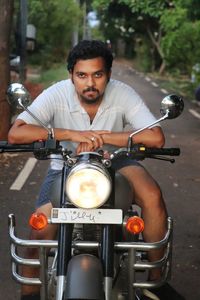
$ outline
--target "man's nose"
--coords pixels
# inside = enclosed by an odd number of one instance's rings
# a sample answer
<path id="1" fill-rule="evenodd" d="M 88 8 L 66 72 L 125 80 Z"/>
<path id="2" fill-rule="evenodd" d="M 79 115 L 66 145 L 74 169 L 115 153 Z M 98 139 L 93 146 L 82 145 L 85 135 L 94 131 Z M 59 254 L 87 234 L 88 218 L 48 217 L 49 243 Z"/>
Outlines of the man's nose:
<path id="1" fill-rule="evenodd" d="M 89 86 L 90 87 L 95 85 L 95 81 L 93 77 L 94 76 L 88 76 L 87 81 L 87 86 Z"/>

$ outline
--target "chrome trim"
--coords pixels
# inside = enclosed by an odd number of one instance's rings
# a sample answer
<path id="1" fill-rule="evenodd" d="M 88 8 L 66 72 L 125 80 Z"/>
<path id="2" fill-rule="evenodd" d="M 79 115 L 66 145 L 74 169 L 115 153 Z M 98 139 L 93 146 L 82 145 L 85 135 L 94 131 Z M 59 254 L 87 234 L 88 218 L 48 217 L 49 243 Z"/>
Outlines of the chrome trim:
<path id="1" fill-rule="evenodd" d="M 27 285 L 41 285 L 42 283 L 39 278 L 29 278 L 23 277 L 18 274 L 17 265 L 14 263 L 12 263 L 12 273 L 13 279 L 17 281 L 19 283 Z"/>
<path id="2" fill-rule="evenodd" d="M 171 218 L 168 218 L 168 229 L 166 234 L 163 239 L 159 241 L 154 243 L 136 242 L 115 242 L 114 249 L 128 250 L 130 262 L 129 276 L 133 281 L 133 289 L 138 288 L 153 288 L 161 286 L 170 276 L 171 255 L 172 243 L 172 233 L 173 223 Z M 42 262 L 43 260 L 43 265 L 46 264 L 47 255 L 46 252 L 47 248 L 57 248 L 59 242 L 51 240 L 26 240 L 18 238 L 15 234 L 15 217 L 12 213 L 9 217 L 9 234 L 11 246 L 10 248 L 12 264 L 12 274 L 14 279 L 18 282 L 22 284 L 33 285 L 47 285 L 47 276 L 45 268 L 41 268 L 40 278 L 26 278 L 19 275 L 17 269 L 18 265 L 27 265 L 35 267 L 42 266 Z M 137 282 L 135 276 L 135 272 L 138 270 L 149 270 L 158 267 L 163 267 L 163 272 L 162 276 L 160 280 L 156 282 L 150 282 L 146 281 L 142 282 Z M 144 261 L 136 261 L 138 251 L 149 251 L 153 249 L 158 249 L 162 247 L 166 247 L 165 253 L 163 257 L 158 261 L 152 262 Z M 17 255 L 17 246 L 30 247 L 30 248 L 37 247 L 40 249 L 40 259 L 28 259 L 22 258 Z M 71 244 L 73 248 L 82 249 L 86 249 L 90 248 L 96 249 L 100 247 L 100 244 L 97 242 L 75 241 Z M 43 289 L 43 294 L 47 293 Z M 132 255 L 129 254 L 132 252 Z M 43 300 L 44 298 L 40 298 Z"/>
<path id="3" fill-rule="evenodd" d="M 65 276 L 58 276 L 57 279 L 56 295 L 56 300 L 62 300 L 63 298 L 64 290 Z"/>
<path id="4" fill-rule="evenodd" d="M 17 255 L 16 251 L 16 247 L 13 243 L 12 245 L 11 243 L 10 250 L 12 261 L 20 265 L 28 265 L 26 264 L 37 267 L 40 266 L 40 261 L 39 263 L 38 259 L 34 259 L 30 260 L 31 259 L 21 258 L 21 257 Z"/>
<path id="5" fill-rule="evenodd" d="M 105 296 L 105 300 L 111 300 L 112 298 L 112 293 L 111 295 L 112 290 L 112 286 L 113 278 L 111 277 L 105 277 L 104 280 L 104 286 Z"/>

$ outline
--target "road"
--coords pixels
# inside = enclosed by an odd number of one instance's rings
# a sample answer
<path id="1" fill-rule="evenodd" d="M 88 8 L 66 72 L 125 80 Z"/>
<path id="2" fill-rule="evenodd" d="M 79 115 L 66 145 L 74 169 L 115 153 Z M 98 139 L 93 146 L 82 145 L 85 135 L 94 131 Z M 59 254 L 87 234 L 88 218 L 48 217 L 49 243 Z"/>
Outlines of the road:
<path id="1" fill-rule="evenodd" d="M 168 120 L 162 124 L 163 129 L 166 137 L 166 147 L 181 147 L 181 156 L 177 158 L 175 164 L 154 160 L 145 161 L 145 165 L 153 176 L 159 183 L 163 192 L 169 215 L 173 217 L 174 223 L 173 271 L 170 284 L 188 300 L 196 300 L 200 299 L 200 291 L 199 287 L 200 279 L 200 236 L 199 232 L 200 224 L 199 194 L 200 174 L 200 138 L 199 114 L 195 115 L 190 112 L 198 110 L 195 105 L 185 98 L 185 109 L 182 115 L 178 118 L 174 120 Z M 30 155 L 28 154 L 19 154 L 14 156 L 8 155 L 2 155 L 0 162 L 0 199 L 1 207 L 0 230 L 0 299 L 13 300 L 18 300 L 20 296 L 20 287 L 11 278 L 10 268 L 9 245 L 7 233 L 7 217 L 9 213 L 15 213 L 17 221 L 17 232 L 20 237 L 27 238 L 29 230 L 27 224 L 27 218 L 34 209 L 34 203 L 37 196 L 40 184 L 46 172 L 48 165 L 48 161 L 40 161 L 35 164 L 30 175 L 19 190 L 11 190 L 10 188 L 20 172 L 24 167 Z M 132 86 L 142 97 L 155 115 L 159 117 L 160 102 L 167 92 L 160 89 L 158 85 L 149 78 L 135 72 L 135 70 L 123 61 L 114 64 L 113 73 L 113 77 L 121 80 Z"/>

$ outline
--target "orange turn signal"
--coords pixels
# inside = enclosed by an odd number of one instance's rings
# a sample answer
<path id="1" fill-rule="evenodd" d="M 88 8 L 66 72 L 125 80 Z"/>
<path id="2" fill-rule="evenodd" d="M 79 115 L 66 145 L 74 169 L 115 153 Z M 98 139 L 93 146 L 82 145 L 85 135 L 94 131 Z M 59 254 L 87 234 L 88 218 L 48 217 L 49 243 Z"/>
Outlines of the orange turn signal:
<path id="1" fill-rule="evenodd" d="M 141 233 L 144 229 L 144 223 L 143 219 L 137 216 L 133 216 L 129 218 L 128 217 L 126 224 L 126 230 L 131 233 L 133 234 L 137 234 Z"/>
<path id="2" fill-rule="evenodd" d="M 29 220 L 29 224 L 32 228 L 36 230 L 40 230 L 46 227 L 48 223 L 48 221 L 46 215 L 42 213 L 33 213 L 30 218 Z"/>

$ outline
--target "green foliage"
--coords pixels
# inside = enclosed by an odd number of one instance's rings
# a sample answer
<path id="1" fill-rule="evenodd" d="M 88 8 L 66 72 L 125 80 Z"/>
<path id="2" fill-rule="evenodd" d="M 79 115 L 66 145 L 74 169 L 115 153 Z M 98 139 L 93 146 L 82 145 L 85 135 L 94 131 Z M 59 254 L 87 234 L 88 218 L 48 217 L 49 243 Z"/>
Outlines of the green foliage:
<path id="1" fill-rule="evenodd" d="M 36 0 L 28 0 L 28 9 L 29 13 L 28 18 L 28 22 L 34 24 L 37 30 L 37 50 L 41 56 L 41 61 L 46 68 L 50 63 L 54 62 L 58 62 L 62 60 L 62 58 L 66 56 L 68 47 L 71 47 L 71 38 L 74 27 L 80 18 L 81 14 L 79 6 L 72 0 L 50 0 L 46 1 Z"/>
<path id="2" fill-rule="evenodd" d="M 170 10 L 164 11 L 160 19 L 161 28 L 163 29 L 165 33 L 168 33 L 182 26 L 182 25 L 185 21 L 187 17 L 187 10 L 184 8 L 180 7 L 176 7 Z"/>
<path id="3" fill-rule="evenodd" d="M 134 0 L 136 1 L 130 0 L 119 0 L 119 3 L 123 3 L 127 5 L 132 11 L 132 12 L 136 12 L 142 15 L 145 15 L 157 18 L 158 17 L 161 15 L 162 15 L 162 11 L 169 5 L 169 1 L 159 0 Z"/>
<path id="4" fill-rule="evenodd" d="M 39 82 L 43 84 L 45 88 L 51 85 L 56 82 L 60 81 L 61 80 L 67 79 L 68 75 L 68 71 L 67 70 L 66 65 L 53 65 L 51 69 L 43 71 L 41 74 L 40 80 Z"/>
<path id="5" fill-rule="evenodd" d="M 162 51 L 163 51 L 168 68 L 173 69 L 178 69 L 183 73 L 190 74 L 192 68 L 194 64 L 200 62 L 200 21 L 191 21 L 188 17 L 188 9 L 185 7 L 181 7 L 177 5 L 175 8 L 167 12 L 164 12 L 160 19 L 161 27 L 165 33 L 162 39 L 161 43 Z M 179 0 L 183 3 L 184 1 Z"/>
<path id="6" fill-rule="evenodd" d="M 50 69 L 42 70 L 44 69 L 38 68 L 38 71 L 35 67 L 32 69 L 37 70 L 38 76 L 39 77 L 31 78 L 30 76 L 29 80 L 30 82 L 38 84 L 42 84 L 43 87 L 46 88 L 52 85 L 52 84 L 61 80 L 64 80 L 68 78 L 68 72 L 66 66 L 66 64 L 53 64 Z M 33 66 L 34 65 L 29 65 L 30 70 Z"/>
<path id="7" fill-rule="evenodd" d="M 165 65 L 169 70 L 190 75 L 193 66 L 200 61 L 200 26 L 199 22 L 200 16 L 200 0 L 108 0 L 93 0 L 94 5 L 100 16 L 103 24 L 102 29 L 107 38 L 111 39 L 112 43 L 119 37 L 128 45 L 131 44 L 134 49 L 132 53 L 136 52 L 137 58 L 144 69 L 149 69 L 151 65 L 158 68 Z M 138 40 L 143 42 L 137 43 Z M 152 59 L 152 65 L 150 62 Z M 131 29 L 129 33 L 129 28 Z"/>
<path id="8" fill-rule="evenodd" d="M 200 62 L 200 20 L 195 22 L 185 22 L 174 30 L 167 34 L 165 36 L 162 40 L 162 48 L 165 54 L 165 58 L 169 68 L 179 68 L 183 72 L 190 74 L 192 68 L 194 64 Z"/>
<path id="9" fill-rule="evenodd" d="M 137 69 L 143 72 L 148 72 L 152 71 L 153 66 L 152 65 L 153 61 L 150 49 L 151 45 L 148 39 L 144 39 L 142 40 L 136 44 L 135 49 L 136 53 L 137 53 L 135 61 L 135 66 L 136 64 Z"/>
<path id="10" fill-rule="evenodd" d="M 98 27 L 100 26 L 95 26 L 97 27 L 91 28 L 91 35 L 93 39 L 102 40 L 103 41 L 104 40 L 104 36 L 100 28 Z"/>
<path id="11" fill-rule="evenodd" d="M 100 29 L 102 30 L 105 39 L 109 39 L 111 42 L 113 50 L 117 55 L 118 51 L 118 45 L 121 43 L 118 41 L 123 41 L 125 45 L 126 51 L 126 55 L 130 56 L 134 54 L 134 40 L 133 38 L 135 30 L 134 27 L 134 15 L 128 7 L 124 4 L 117 1 L 108 1 L 102 0 L 98 1 L 93 1 L 94 7 L 97 11 L 101 21 L 101 25 Z"/>

